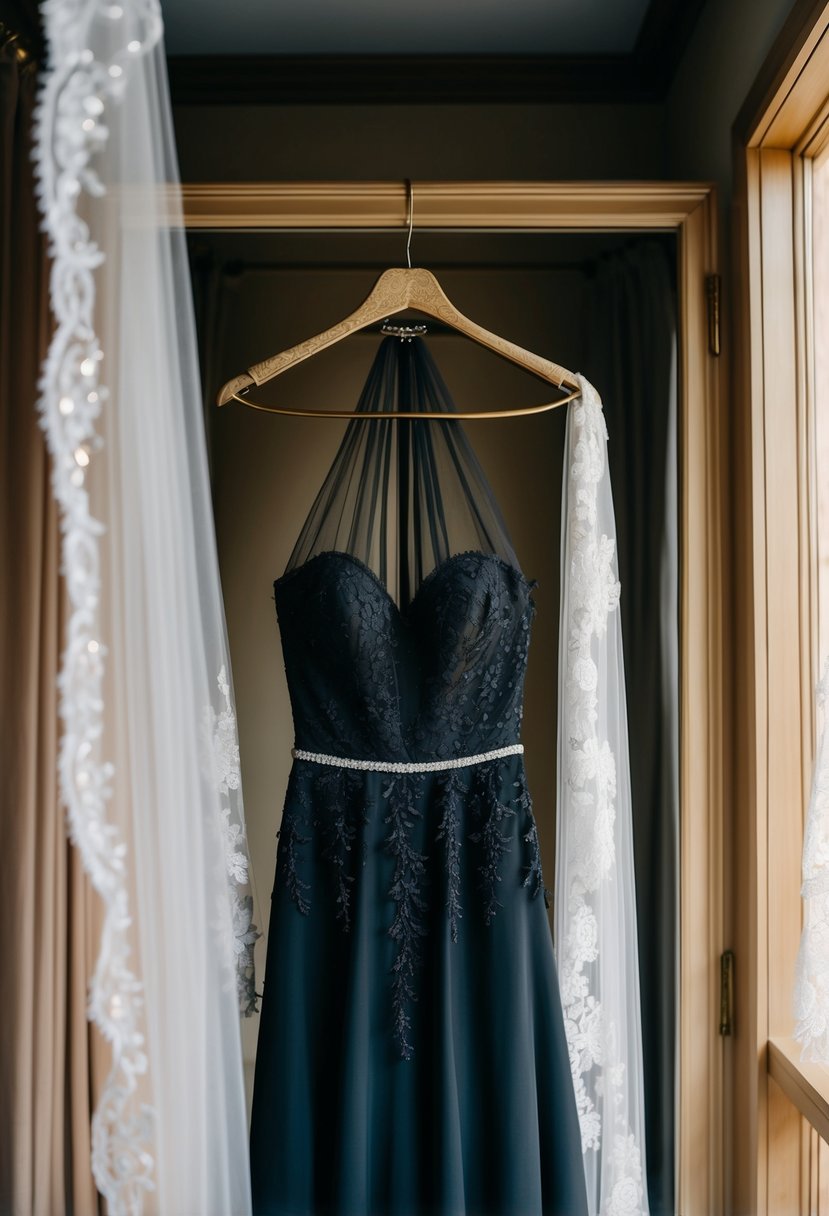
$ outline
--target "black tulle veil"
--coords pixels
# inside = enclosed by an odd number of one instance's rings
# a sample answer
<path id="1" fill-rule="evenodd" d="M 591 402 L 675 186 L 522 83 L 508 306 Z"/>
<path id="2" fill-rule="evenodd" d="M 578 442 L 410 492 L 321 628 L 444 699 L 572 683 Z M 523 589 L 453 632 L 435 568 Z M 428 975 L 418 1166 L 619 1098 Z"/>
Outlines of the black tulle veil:
<path id="1" fill-rule="evenodd" d="M 518 569 L 517 560 L 498 504 L 460 421 L 377 419 L 369 422 L 357 419 L 348 423 L 345 435 L 302 529 L 286 568 L 286 574 L 322 552 L 345 551 L 370 567 L 402 609 L 408 605 L 425 577 L 452 556 L 467 551 L 494 553 Z M 456 406 L 423 338 L 386 337 L 381 341 L 356 408 L 362 415 L 395 410 L 454 413 Z"/>

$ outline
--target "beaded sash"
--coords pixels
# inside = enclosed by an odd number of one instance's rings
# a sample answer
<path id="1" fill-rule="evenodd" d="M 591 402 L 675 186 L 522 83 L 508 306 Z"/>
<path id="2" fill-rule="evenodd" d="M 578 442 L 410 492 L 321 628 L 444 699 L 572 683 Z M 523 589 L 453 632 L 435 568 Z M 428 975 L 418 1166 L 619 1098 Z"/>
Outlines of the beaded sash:
<path id="1" fill-rule="evenodd" d="M 478 754 L 432 761 L 399 762 L 341 757 L 294 748 L 291 749 L 291 755 L 296 759 L 337 767 L 357 770 L 388 773 L 415 773 L 436 772 L 467 767 L 514 754 L 522 754 L 524 750 L 523 744 L 516 743 Z"/>

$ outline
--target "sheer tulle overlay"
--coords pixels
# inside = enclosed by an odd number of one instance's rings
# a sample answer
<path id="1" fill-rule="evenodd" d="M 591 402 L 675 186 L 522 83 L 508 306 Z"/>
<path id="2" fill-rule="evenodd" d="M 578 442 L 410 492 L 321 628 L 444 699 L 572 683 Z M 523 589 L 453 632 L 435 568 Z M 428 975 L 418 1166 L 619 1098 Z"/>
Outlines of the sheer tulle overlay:
<path id="1" fill-rule="evenodd" d="M 495 553 L 517 568 L 517 562 L 501 512 L 460 423 L 378 419 L 369 425 L 360 419 L 349 423 L 342 443 L 289 559 L 288 572 L 324 551 L 345 551 L 373 569 L 394 599 L 405 607 L 424 577 L 450 555 L 467 550 Z M 394 410 L 453 413 L 455 408 L 446 385 L 423 340 L 383 339 L 356 408 L 363 413 Z"/>
<path id="2" fill-rule="evenodd" d="M 41 416 L 53 461 L 53 487 L 62 512 L 62 561 L 70 607 L 60 681 L 62 724 L 60 780 L 72 838 L 104 906 L 104 925 L 89 994 L 89 1011 L 112 1052 L 92 1124 L 94 1178 L 112 1216 L 148 1212 L 243 1216 L 251 1210 L 239 1012 L 254 1010 L 252 910 L 233 695 L 208 474 L 193 308 L 158 1 L 48 0 L 41 9 L 50 53 L 40 92 L 36 147 L 40 202 L 52 255 L 51 296 L 56 325 L 41 383 Z"/>

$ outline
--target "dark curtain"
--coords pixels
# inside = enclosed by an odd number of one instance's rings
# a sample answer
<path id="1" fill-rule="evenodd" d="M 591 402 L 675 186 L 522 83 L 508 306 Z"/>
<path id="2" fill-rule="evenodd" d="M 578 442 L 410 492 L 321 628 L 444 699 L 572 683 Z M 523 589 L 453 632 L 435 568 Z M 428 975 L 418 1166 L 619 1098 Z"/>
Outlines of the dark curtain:
<path id="1" fill-rule="evenodd" d="M 647 1174 L 651 1216 L 673 1216 L 675 1209 L 675 1172 L 678 945 L 678 704 L 676 368 L 677 322 L 673 240 L 639 239 L 633 246 L 599 258 L 590 301 L 589 318 L 591 357 L 587 376 L 601 392 L 609 430 L 609 459 L 617 526 L 623 639 L 629 724 L 645 1088 Z"/>
<path id="2" fill-rule="evenodd" d="M 59 531 L 45 443 L 36 416 L 37 379 L 50 334 L 47 251 L 39 228 L 31 158 L 31 125 L 41 47 L 35 3 L 0 6 L 0 576 L 4 608 L 0 620 L 0 791 L 0 1011 L 0 1212 L 5 1216 L 89 1216 L 99 1208 L 90 1170 L 90 1125 L 93 1050 L 84 1006 L 99 912 L 76 854 L 67 841 L 57 787 L 58 707 L 57 677 L 64 624 L 64 600 L 59 572 Z"/>

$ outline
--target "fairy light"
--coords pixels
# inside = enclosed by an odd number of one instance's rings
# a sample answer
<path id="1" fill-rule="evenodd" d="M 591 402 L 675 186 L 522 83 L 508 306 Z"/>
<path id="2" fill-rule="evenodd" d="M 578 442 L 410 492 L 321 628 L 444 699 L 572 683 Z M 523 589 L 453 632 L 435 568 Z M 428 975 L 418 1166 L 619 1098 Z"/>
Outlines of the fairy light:
<path id="1" fill-rule="evenodd" d="M 71 414 L 75 408 L 73 399 L 68 396 L 62 396 L 59 401 L 59 410 L 62 415 L 66 416 Z"/>

